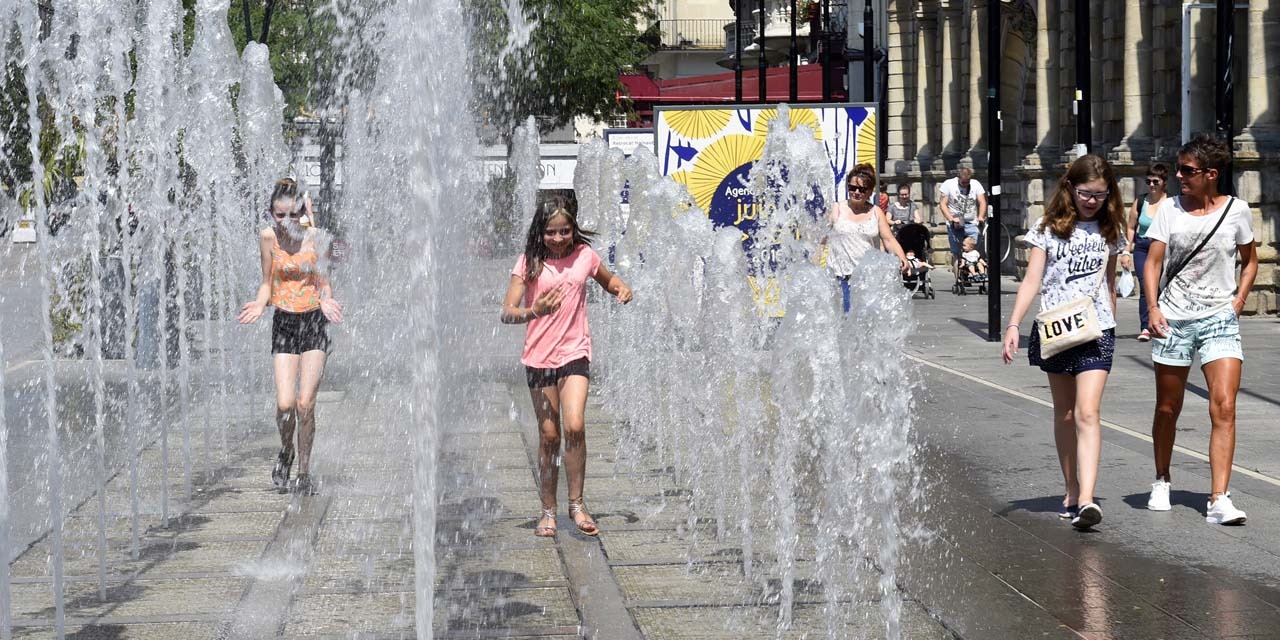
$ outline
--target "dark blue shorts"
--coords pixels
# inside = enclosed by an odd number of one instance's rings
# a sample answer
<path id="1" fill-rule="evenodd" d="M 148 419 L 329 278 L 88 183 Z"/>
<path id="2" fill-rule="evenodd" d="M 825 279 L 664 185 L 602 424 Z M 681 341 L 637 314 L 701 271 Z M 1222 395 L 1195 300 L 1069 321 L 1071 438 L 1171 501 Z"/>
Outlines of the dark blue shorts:
<path id="1" fill-rule="evenodd" d="M 1076 346 L 1046 359 L 1042 358 L 1040 354 L 1039 331 L 1033 329 L 1028 352 L 1030 365 L 1037 366 L 1047 373 L 1075 375 L 1085 371 L 1096 370 L 1111 371 L 1115 347 L 1115 336 L 1114 329 L 1104 329 L 1102 337 L 1094 341 Z"/>

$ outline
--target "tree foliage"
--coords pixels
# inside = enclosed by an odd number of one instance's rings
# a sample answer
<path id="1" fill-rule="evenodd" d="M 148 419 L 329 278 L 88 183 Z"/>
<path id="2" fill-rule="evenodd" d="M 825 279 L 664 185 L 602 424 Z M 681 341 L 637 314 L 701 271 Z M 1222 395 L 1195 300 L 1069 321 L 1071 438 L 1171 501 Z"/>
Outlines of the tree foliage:
<path id="1" fill-rule="evenodd" d="M 523 0 L 527 17 L 539 21 L 526 48 L 503 56 L 510 29 L 503 0 L 477 0 L 471 5 L 476 45 L 473 49 L 473 74 L 477 79 L 478 109 L 483 120 L 503 139 L 530 114 L 539 116 L 543 131 L 567 125 L 576 115 L 603 119 L 618 112 L 617 93 L 623 89 L 618 78 L 620 71 L 634 67 L 653 51 L 652 43 L 643 37 L 639 26 L 647 26 L 657 17 L 654 0 Z"/>

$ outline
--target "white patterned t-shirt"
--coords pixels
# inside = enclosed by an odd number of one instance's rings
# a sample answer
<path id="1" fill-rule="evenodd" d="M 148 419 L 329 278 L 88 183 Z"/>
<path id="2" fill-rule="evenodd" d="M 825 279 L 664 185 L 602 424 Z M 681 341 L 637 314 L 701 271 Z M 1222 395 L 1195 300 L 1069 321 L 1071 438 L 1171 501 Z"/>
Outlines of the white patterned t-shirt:
<path id="1" fill-rule="evenodd" d="M 1190 320 L 1210 317 L 1229 307 L 1237 292 L 1236 259 L 1239 245 L 1252 243 L 1255 237 L 1251 227 L 1252 215 L 1248 204 L 1238 199 L 1232 199 L 1227 206 L 1225 219 L 1209 241 L 1175 276 L 1172 283 L 1167 283 L 1165 274 L 1161 278 L 1161 286 L 1168 289 L 1160 294 L 1159 307 L 1167 320 Z M 1153 222 L 1147 231 L 1146 238 L 1166 243 L 1162 273 L 1166 274 L 1180 265 L 1214 227 L 1222 215 L 1222 207 L 1201 216 L 1193 216 L 1182 206 L 1182 197 L 1172 197 L 1163 201 Z"/>
<path id="2" fill-rule="evenodd" d="M 1102 235 L 1098 221 L 1078 221 L 1068 241 L 1060 238 L 1048 228 L 1040 231 L 1041 219 L 1036 219 L 1024 237 L 1028 246 L 1042 248 L 1046 253 L 1045 271 L 1041 282 L 1040 303 L 1042 311 L 1093 294 L 1100 328 L 1105 330 L 1116 327 L 1109 290 L 1105 282 L 1105 271 L 1110 257 L 1120 252 L 1117 244 L 1109 244 Z"/>

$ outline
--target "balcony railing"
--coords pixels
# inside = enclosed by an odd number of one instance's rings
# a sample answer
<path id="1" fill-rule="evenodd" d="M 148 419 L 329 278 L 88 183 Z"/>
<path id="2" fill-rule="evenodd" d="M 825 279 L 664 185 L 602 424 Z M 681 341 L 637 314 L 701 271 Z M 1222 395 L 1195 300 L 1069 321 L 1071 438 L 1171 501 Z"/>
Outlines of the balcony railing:
<path id="1" fill-rule="evenodd" d="M 660 20 L 659 25 L 661 33 L 661 47 L 669 49 L 698 49 L 721 50 L 725 45 L 725 24 L 731 25 L 732 21 L 713 19 L 683 19 L 681 20 Z"/>

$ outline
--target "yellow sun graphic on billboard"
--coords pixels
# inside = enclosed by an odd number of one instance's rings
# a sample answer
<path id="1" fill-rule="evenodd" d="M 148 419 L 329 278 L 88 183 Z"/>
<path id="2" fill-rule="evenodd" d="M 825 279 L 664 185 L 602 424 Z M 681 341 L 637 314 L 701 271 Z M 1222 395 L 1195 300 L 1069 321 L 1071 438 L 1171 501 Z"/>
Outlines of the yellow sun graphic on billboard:
<path id="1" fill-rule="evenodd" d="M 790 110 L 790 129 L 794 131 L 800 125 L 807 126 L 813 130 L 815 139 L 822 140 L 822 129 L 818 114 L 814 110 L 794 108 Z M 766 109 L 758 112 L 753 128 L 753 134 L 762 138 L 767 136 L 771 122 L 778 117 L 778 109 Z"/>
<path id="2" fill-rule="evenodd" d="M 727 177 L 740 167 L 759 159 L 763 153 L 764 137 L 741 135 L 730 135 L 715 141 L 700 152 L 692 169 L 674 174 L 672 178 L 686 186 L 700 208 L 704 211 L 710 212 L 712 200 L 717 190 Z"/>
<path id="3" fill-rule="evenodd" d="M 733 115 L 732 111 L 717 109 L 691 109 L 689 110 L 667 112 L 665 120 L 668 126 L 679 135 L 687 139 L 703 139 L 712 137 L 724 129 L 728 124 Z"/>
<path id="4" fill-rule="evenodd" d="M 868 114 L 858 127 L 855 163 L 860 164 L 865 163 L 875 165 L 877 148 L 876 141 L 877 134 L 876 123 L 876 114 L 872 112 Z"/>

